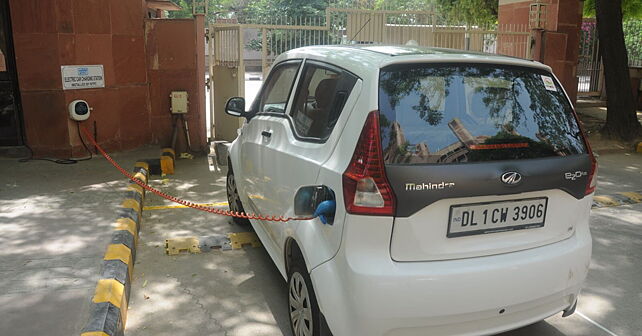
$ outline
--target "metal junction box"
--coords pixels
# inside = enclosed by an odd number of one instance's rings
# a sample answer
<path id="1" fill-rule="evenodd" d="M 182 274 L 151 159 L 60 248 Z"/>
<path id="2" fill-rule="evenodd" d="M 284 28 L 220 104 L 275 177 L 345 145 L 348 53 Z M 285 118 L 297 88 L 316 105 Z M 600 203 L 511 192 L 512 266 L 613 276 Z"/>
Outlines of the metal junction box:
<path id="1" fill-rule="evenodd" d="M 185 91 L 172 91 L 170 96 L 171 98 L 171 107 L 170 109 L 172 114 L 184 114 L 188 112 L 188 93 Z"/>

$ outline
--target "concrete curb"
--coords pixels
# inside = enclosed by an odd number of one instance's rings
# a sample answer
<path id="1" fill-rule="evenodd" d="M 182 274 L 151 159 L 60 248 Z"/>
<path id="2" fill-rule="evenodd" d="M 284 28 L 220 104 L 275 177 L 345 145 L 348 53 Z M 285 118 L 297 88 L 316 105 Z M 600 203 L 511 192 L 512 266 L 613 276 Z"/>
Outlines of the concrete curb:
<path id="1" fill-rule="evenodd" d="M 592 208 L 599 208 L 610 207 L 633 204 L 642 203 L 642 191 L 640 192 L 622 192 L 616 193 L 612 195 L 598 195 L 594 196 Z"/>
<path id="2" fill-rule="evenodd" d="M 174 174 L 175 164 L 175 151 L 171 148 L 163 148 L 161 154 L 160 161 L 160 165 L 162 173 L 163 174 Z"/>
<path id="3" fill-rule="evenodd" d="M 132 181 L 127 188 L 124 198 L 117 212 L 118 213 L 111 240 L 104 255 L 101 274 L 93 297 L 89 320 L 81 332 L 81 336 L 123 336 L 125 326 L 133 272 L 136 255 L 136 248 L 142 217 L 142 213 L 145 190 Z M 135 164 L 134 171 L 134 178 L 146 184 L 149 176 L 149 166 L 147 162 L 140 161 Z"/>

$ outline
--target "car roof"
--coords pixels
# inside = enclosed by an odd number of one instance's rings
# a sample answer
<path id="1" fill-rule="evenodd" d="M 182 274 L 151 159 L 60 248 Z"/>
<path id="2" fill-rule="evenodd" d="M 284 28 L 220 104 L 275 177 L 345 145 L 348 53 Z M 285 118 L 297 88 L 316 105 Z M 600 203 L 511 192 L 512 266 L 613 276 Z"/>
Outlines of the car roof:
<path id="1" fill-rule="evenodd" d="M 531 67 L 551 71 L 550 67 L 534 61 L 513 57 L 494 54 L 452 49 L 402 45 L 365 45 L 337 45 L 311 46 L 294 49 L 286 52 L 275 61 L 279 62 L 284 59 L 304 58 L 322 61 L 339 66 L 360 76 L 371 73 L 384 66 L 401 63 L 485 63 Z"/>

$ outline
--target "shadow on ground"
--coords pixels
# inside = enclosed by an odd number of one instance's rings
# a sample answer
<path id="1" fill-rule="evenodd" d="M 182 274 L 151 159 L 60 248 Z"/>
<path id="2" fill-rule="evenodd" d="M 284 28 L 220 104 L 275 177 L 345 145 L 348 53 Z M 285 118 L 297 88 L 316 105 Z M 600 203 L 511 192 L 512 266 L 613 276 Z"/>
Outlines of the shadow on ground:
<path id="1" fill-rule="evenodd" d="M 164 240 L 169 238 L 221 234 L 247 231 L 252 229 L 234 224 L 229 218 L 189 209 L 145 210 L 140 240 L 127 327 L 128 335 L 213 335 L 282 335 L 281 330 L 288 330 L 286 291 L 285 282 L 264 249 L 247 247 L 241 250 L 215 251 L 200 254 L 169 256 L 164 253 Z M 178 161 L 177 175 L 156 183 L 163 191 L 199 203 L 213 203 L 226 201 L 224 172 L 211 172 L 203 158 L 192 161 Z M 171 204 L 155 195 L 150 195 L 146 201 L 146 206 Z"/>
<path id="2" fill-rule="evenodd" d="M 71 165 L 59 165 L 44 161 L 33 161 L 22 163 L 9 159 L 0 159 L 0 247 L 0 327 L 1 333 L 16 336 L 38 334 L 46 330 L 49 335 L 78 335 L 86 321 L 89 305 L 100 269 L 102 258 L 112 230 L 111 224 L 116 220 L 116 210 L 122 198 L 128 180 L 101 157 Z M 146 148 L 116 155 L 116 159 L 126 168 L 132 168 L 137 158 L 158 156 L 158 149 Z"/>

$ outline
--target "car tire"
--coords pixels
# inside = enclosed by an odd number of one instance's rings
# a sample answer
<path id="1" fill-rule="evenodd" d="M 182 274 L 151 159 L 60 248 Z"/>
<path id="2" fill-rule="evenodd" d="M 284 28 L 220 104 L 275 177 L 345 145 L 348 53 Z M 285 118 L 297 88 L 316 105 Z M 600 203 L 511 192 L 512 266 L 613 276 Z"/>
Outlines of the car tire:
<path id="1" fill-rule="evenodd" d="M 226 187 L 228 203 L 229 210 L 239 212 L 245 212 L 238 192 L 233 171 L 231 165 L 228 165 L 228 169 L 226 181 Z M 249 220 L 245 218 L 232 217 L 234 223 L 243 226 L 250 226 Z"/>
<path id="2" fill-rule="evenodd" d="M 288 312 L 292 334 L 294 336 L 320 336 L 320 312 L 312 284 L 310 277 L 306 269 L 304 262 L 300 260 L 296 260 L 290 268 L 288 275 Z"/>

